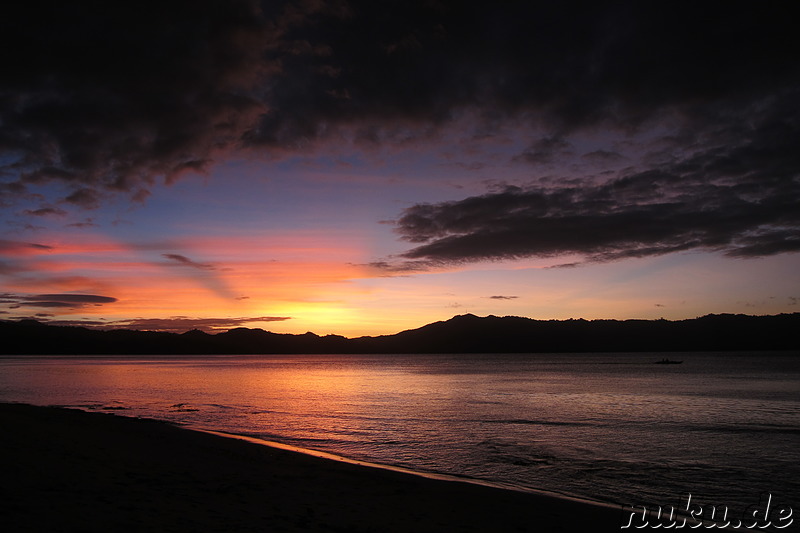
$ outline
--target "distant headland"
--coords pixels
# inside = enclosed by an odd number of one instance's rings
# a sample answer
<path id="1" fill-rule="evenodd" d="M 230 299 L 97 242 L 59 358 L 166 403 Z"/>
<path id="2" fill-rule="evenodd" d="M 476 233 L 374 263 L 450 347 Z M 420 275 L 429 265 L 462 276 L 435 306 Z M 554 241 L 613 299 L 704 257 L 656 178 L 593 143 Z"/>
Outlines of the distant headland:
<path id="1" fill-rule="evenodd" d="M 300 335 L 275 333 L 259 329 L 238 328 L 214 334 L 193 330 L 182 334 L 150 331 L 126 330 L 98 330 L 81 327 L 49 325 L 32 320 L 0 321 L 0 355 L 151 355 L 269 354 L 470 353 L 645 352 L 800 350 L 800 313 L 765 316 L 719 314 L 684 320 L 535 320 L 531 318 L 463 315 L 391 335 L 351 338 L 335 335 L 319 336 L 310 332 Z"/>

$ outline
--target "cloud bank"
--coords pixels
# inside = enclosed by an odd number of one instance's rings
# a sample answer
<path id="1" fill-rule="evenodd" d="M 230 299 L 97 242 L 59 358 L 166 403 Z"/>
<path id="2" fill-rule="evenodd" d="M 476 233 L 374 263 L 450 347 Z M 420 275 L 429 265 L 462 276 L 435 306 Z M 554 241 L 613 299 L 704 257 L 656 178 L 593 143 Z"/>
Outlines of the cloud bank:
<path id="1" fill-rule="evenodd" d="M 203 171 L 219 154 L 243 144 L 274 150 L 304 150 L 314 139 L 338 137 L 346 127 L 358 141 L 377 143 L 423 135 L 467 110 L 481 116 L 487 125 L 508 118 L 545 122 L 554 130 L 549 142 L 558 142 L 558 133 L 600 124 L 632 128 L 668 112 L 689 113 L 699 120 L 717 120 L 759 104 L 770 108 L 772 96 L 796 92 L 800 67 L 787 51 L 798 38 L 790 18 L 775 6 L 730 1 L 726 5 L 623 2 L 608 6 L 593 2 L 507 2 L 494 6 L 464 2 L 296 1 L 259 3 L 254 0 L 143 2 L 91 2 L 77 5 L 35 0 L 8 7 L 0 24 L 0 43 L 15 59 L 4 64 L 0 87 L 0 149 L 6 156 L 5 171 L 19 178 L 3 184 L 7 188 L 51 180 L 75 185 L 71 202 L 91 206 L 98 199 L 96 189 L 139 191 L 158 177 L 174 178 L 186 172 Z"/>
<path id="2" fill-rule="evenodd" d="M 634 257 L 654 256 L 683 250 L 708 250 L 739 257 L 754 257 L 800 251 L 800 213 L 797 200 L 800 196 L 799 161 L 772 159 L 751 165 L 745 153 L 749 151 L 750 159 L 769 156 L 785 147 L 773 144 L 762 152 L 751 142 L 744 146 L 727 148 L 727 155 L 701 153 L 666 165 L 620 177 L 604 183 L 528 188 L 510 187 L 503 191 L 452 202 L 415 205 L 405 210 L 397 223 L 397 230 L 404 240 L 420 244 L 401 255 L 406 260 L 434 263 L 452 263 L 579 254 L 589 261 L 604 261 Z"/>

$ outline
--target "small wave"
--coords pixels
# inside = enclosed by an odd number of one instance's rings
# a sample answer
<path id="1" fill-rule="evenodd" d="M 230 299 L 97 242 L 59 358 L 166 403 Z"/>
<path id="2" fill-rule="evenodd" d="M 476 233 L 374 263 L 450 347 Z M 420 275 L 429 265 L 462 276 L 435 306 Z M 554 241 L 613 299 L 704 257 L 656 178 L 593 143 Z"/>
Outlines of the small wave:
<path id="1" fill-rule="evenodd" d="M 495 420 L 484 420 L 478 421 L 483 423 L 502 424 L 525 425 L 563 426 L 594 426 L 596 423 L 576 421 L 564 421 L 542 420 L 520 419 L 499 419 Z"/>
<path id="2" fill-rule="evenodd" d="M 191 407 L 187 406 L 190 404 L 182 403 L 178 403 L 169 406 L 169 410 L 172 412 L 197 412 L 201 410 L 199 408 Z"/>
<path id="3" fill-rule="evenodd" d="M 85 403 L 83 404 L 76 404 L 73 406 L 80 409 L 93 410 L 99 410 L 103 408 L 103 404 L 95 403 Z M 69 408 L 71 406 L 67 404 L 63 405 L 53 405 L 59 407 L 65 407 Z"/>
<path id="4" fill-rule="evenodd" d="M 116 411 L 129 410 L 132 408 L 125 405 L 120 402 L 112 402 L 108 403 L 95 403 L 77 404 L 74 406 L 80 409 L 90 410 L 111 411 Z"/>
<path id="5" fill-rule="evenodd" d="M 536 458 L 514 457 L 497 457 L 494 462 L 498 462 L 502 463 L 511 464 L 515 466 L 546 466 L 555 464 L 555 461 L 551 458 Z"/>
<path id="6" fill-rule="evenodd" d="M 702 432 L 707 432 L 711 431 L 728 433 L 743 434 L 749 433 L 753 434 L 764 433 L 774 433 L 794 435 L 800 435 L 800 428 L 796 427 L 763 424 L 741 425 L 728 425 L 717 424 L 713 425 L 700 425 L 687 427 L 688 430 Z"/>
<path id="7" fill-rule="evenodd" d="M 221 404 L 211 403 L 209 404 L 205 404 L 206 406 L 215 408 L 228 410 L 235 409 L 235 407 L 225 405 Z"/>

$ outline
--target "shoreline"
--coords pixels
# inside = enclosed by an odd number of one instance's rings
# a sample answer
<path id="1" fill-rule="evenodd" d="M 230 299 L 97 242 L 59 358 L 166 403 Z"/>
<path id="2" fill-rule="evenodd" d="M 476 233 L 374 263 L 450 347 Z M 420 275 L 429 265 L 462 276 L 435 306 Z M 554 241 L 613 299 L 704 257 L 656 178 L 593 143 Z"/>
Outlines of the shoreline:
<path id="1" fill-rule="evenodd" d="M 160 421 L 64 408 L 0 403 L 0 425 L 5 431 L 0 443 L 0 471 L 4 472 L 0 495 L 0 515 L 10 531 L 382 531 L 499 531 L 619 531 L 623 515 L 621 508 L 549 493 L 521 491 L 432 474 L 400 471 L 394 468 L 308 454 L 287 445 L 276 447 L 255 438 L 183 427 Z"/>
<path id="2" fill-rule="evenodd" d="M 464 483 L 501 490 L 531 494 L 571 501 L 582 504 L 590 505 L 619 510 L 623 505 L 542 489 L 518 486 L 452 474 L 422 471 L 404 467 L 353 459 L 333 453 L 284 443 L 248 435 L 219 431 L 191 425 L 178 425 L 178 427 L 228 438 L 237 439 L 257 445 L 284 450 L 320 458 L 327 460 L 342 462 L 362 467 L 391 471 L 438 481 Z"/>

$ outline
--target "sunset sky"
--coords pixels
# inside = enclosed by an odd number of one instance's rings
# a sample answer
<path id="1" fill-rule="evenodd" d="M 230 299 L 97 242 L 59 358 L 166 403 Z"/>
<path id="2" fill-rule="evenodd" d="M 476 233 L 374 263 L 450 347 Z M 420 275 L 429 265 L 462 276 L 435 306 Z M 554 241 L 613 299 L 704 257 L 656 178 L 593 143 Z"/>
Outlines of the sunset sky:
<path id="1" fill-rule="evenodd" d="M 538 319 L 595 318 L 692 318 L 710 313 L 773 314 L 800 310 L 800 63 L 791 53 L 800 40 L 792 18 L 773 2 L 601 2 L 320 1 L 184 1 L 160 2 L 16 2 L 0 16 L 0 319 L 33 318 L 50 323 L 179 331 L 259 327 L 277 332 L 358 335 L 389 334 L 464 313 L 525 316 Z"/>

